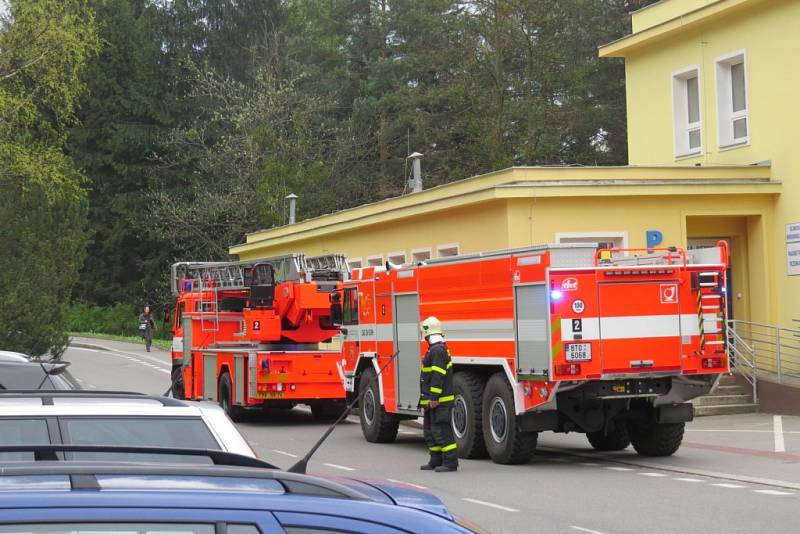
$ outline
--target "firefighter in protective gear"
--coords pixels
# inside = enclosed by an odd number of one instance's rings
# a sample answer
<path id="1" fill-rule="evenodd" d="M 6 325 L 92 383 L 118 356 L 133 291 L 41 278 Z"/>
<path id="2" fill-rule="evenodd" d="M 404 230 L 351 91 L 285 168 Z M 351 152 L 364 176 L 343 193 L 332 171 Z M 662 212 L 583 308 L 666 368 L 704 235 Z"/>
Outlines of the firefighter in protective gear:
<path id="1" fill-rule="evenodd" d="M 423 426 L 425 441 L 429 448 L 430 456 L 429 462 L 421 466 L 421 470 L 434 470 L 438 472 L 456 471 L 458 467 L 458 455 L 451 420 L 454 401 L 453 370 L 449 352 L 444 340 L 440 321 L 434 317 L 429 317 L 421 324 L 422 333 L 428 344 L 428 349 L 424 358 L 420 378 L 420 387 L 421 393 L 420 404 L 424 411 L 424 422 Z"/>

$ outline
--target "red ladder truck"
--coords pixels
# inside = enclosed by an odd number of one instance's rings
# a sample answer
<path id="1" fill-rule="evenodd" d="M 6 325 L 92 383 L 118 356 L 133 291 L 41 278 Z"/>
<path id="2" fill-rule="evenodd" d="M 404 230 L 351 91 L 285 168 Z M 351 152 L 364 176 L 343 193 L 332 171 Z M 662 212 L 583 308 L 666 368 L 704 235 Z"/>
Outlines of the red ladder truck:
<path id="1" fill-rule="evenodd" d="M 347 270 L 343 254 L 309 258 L 301 254 L 290 255 L 247 262 L 182 262 L 172 265 L 172 289 L 176 297 L 172 353 L 172 391 L 175 396 L 188 399 L 218 401 L 232 419 L 239 419 L 245 408 L 258 406 L 288 408 L 301 403 L 309 404 L 316 418 L 334 417 L 343 409 L 345 396 L 339 366 L 340 350 L 320 348 L 320 343 L 328 342 L 341 331 L 333 316 L 341 309 L 337 304 Z"/>
<path id="2" fill-rule="evenodd" d="M 426 349 L 418 323 L 429 315 L 440 318 L 454 366 L 455 397 L 452 421 L 461 458 L 491 457 L 497 463 L 511 464 L 529 461 L 541 431 L 584 432 L 595 450 L 622 450 L 632 443 L 638 454 L 654 456 L 671 455 L 680 447 L 686 421 L 693 420 L 692 399 L 711 391 L 729 367 L 725 333 L 727 250 L 724 241 L 712 248 L 688 251 L 678 248 L 636 250 L 598 249 L 592 244 L 551 245 L 428 260 L 425 264 L 354 269 L 343 293 L 343 359 L 345 388 L 350 395 L 360 393 L 359 413 L 364 437 L 371 442 L 393 442 L 401 419 L 418 418 L 420 360 Z"/>

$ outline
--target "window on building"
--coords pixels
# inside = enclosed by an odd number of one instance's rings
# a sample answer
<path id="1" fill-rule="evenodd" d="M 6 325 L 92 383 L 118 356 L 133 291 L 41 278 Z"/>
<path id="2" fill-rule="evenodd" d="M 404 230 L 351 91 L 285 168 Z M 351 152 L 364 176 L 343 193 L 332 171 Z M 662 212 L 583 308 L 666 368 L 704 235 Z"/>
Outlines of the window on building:
<path id="1" fill-rule="evenodd" d="M 373 255 L 367 257 L 367 266 L 379 267 L 384 265 L 383 256 L 384 255 Z"/>
<path id="2" fill-rule="evenodd" d="M 441 258 L 442 257 L 458 256 L 460 248 L 458 243 L 450 243 L 452 244 L 439 245 L 437 248 L 437 256 Z"/>
<path id="3" fill-rule="evenodd" d="M 746 144 L 749 140 L 749 121 L 747 99 L 747 88 L 745 62 L 745 56 L 743 52 L 739 52 L 717 59 L 716 64 L 717 88 L 717 108 L 719 144 L 720 148 L 736 145 Z"/>
<path id="4" fill-rule="evenodd" d="M 430 259 L 432 251 L 431 248 L 425 248 L 423 249 L 416 249 L 411 251 L 412 257 L 412 261 L 415 265 L 420 262 L 424 262 Z"/>
<path id="5" fill-rule="evenodd" d="M 351 270 L 362 267 L 362 260 L 359 256 L 359 258 L 353 258 L 348 260 L 348 265 Z"/>
<path id="6" fill-rule="evenodd" d="M 700 154 L 702 150 L 702 132 L 700 98 L 700 87 L 699 70 L 695 67 L 673 74 L 673 109 L 674 131 L 675 154 L 678 158 Z"/>
<path id="7" fill-rule="evenodd" d="M 387 260 L 393 264 L 398 265 L 402 265 L 406 263 L 406 255 L 405 251 L 400 251 L 396 252 L 392 252 L 387 255 Z"/>
<path id="8" fill-rule="evenodd" d="M 627 248 L 628 238 L 627 232 L 587 232 L 583 233 L 556 233 L 556 242 L 564 244 L 573 243 L 597 243 L 599 248 Z"/>

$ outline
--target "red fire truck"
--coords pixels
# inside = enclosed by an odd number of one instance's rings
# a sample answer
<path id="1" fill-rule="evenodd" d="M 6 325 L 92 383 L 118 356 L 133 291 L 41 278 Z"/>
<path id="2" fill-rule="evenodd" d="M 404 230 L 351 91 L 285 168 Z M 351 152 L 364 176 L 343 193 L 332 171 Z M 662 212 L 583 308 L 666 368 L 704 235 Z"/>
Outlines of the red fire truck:
<path id="1" fill-rule="evenodd" d="M 688 251 L 678 248 L 638 250 L 597 249 L 595 245 L 553 245 L 435 259 L 424 264 L 355 269 L 343 293 L 343 360 L 345 387 L 349 394 L 362 393 L 359 411 L 363 434 L 369 442 L 393 442 L 400 420 L 418 417 L 420 359 L 425 350 L 418 323 L 429 315 L 440 318 L 454 365 L 455 398 L 452 421 L 460 455 L 465 458 L 491 457 L 497 463 L 511 464 L 529 461 L 541 431 L 584 432 L 595 450 L 620 450 L 632 443 L 638 454 L 653 456 L 671 455 L 680 447 L 685 423 L 693 418 L 691 399 L 710 392 L 729 365 L 725 336 L 727 248 L 722 241 L 714 248 Z"/>
<path id="2" fill-rule="evenodd" d="M 320 348 L 320 343 L 328 342 L 341 331 L 334 316 L 340 308 L 338 304 L 347 267 L 343 255 L 306 258 L 300 253 L 249 262 L 183 262 L 172 265 L 172 288 L 177 300 L 173 326 L 172 367 L 172 390 L 174 396 L 188 399 L 218 401 L 232 419 L 239 419 L 244 408 L 258 406 L 288 408 L 300 403 L 309 404 L 315 417 L 326 418 L 336 415 L 343 409 L 345 396 L 338 364 L 340 356 L 339 350 Z"/>

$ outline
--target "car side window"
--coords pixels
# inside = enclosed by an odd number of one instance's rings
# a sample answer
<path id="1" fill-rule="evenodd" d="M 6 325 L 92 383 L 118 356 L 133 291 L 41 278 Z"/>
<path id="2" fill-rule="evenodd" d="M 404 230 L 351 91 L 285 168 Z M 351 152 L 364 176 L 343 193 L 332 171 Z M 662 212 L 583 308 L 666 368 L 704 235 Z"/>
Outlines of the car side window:
<path id="1" fill-rule="evenodd" d="M 169 523 L 47 523 L 49 524 L 0 525 L 0 534 L 142 534 L 215 534 L 215 524 Z"/>
<path id="2" fill-rule="evenodd" d="M 192 448 L 212 449 L 217 450 L 221 448 L 201 418 L 139 417 L 60 417 L 60 424 L 65 443 L 92 445 L 144 446 L 167 447 L 185 447 L 190 443 Z M 149 461 L 172 461 L 194 463 L 212 463 L 200 456 L 152 455 L 115 453 L 73 452 L 72 457 L 78 459 Z"/>
<path id="3" fill-rule="evenodd" d="M 245 524 L 227 524 L 227 534 L 260 534 L 259 529 L 255 525 Z"/>
<path id="4" fill-rule="evenodd" d="M 358 291 L 356 287 L 349 287 L 344 289 L 343 308 L 343 325 L 354 325 L 358 324 L 359 317 L 358 312 Z"/>
<path id="5" fill-rule="evenodd" d="M 287 512 L 276 512 L 275 515 L 287 534 L 352 534 L 356 533 L 383 534 L 404 534 L 408 531 L 398 529 L 382 524 L 370 521 L 364 521 L 347 517 L 322 514 Z"/>
<path id="6" fill-rule="evenodd" d="M 45 419 L 2 419 L 0 422 L 0 445 L 8 445 L 51 444 Z M 33 460 L 34 456 L 33 452 L 18 452 L 0 453 L 0 461 L 20 461 Z"/>

